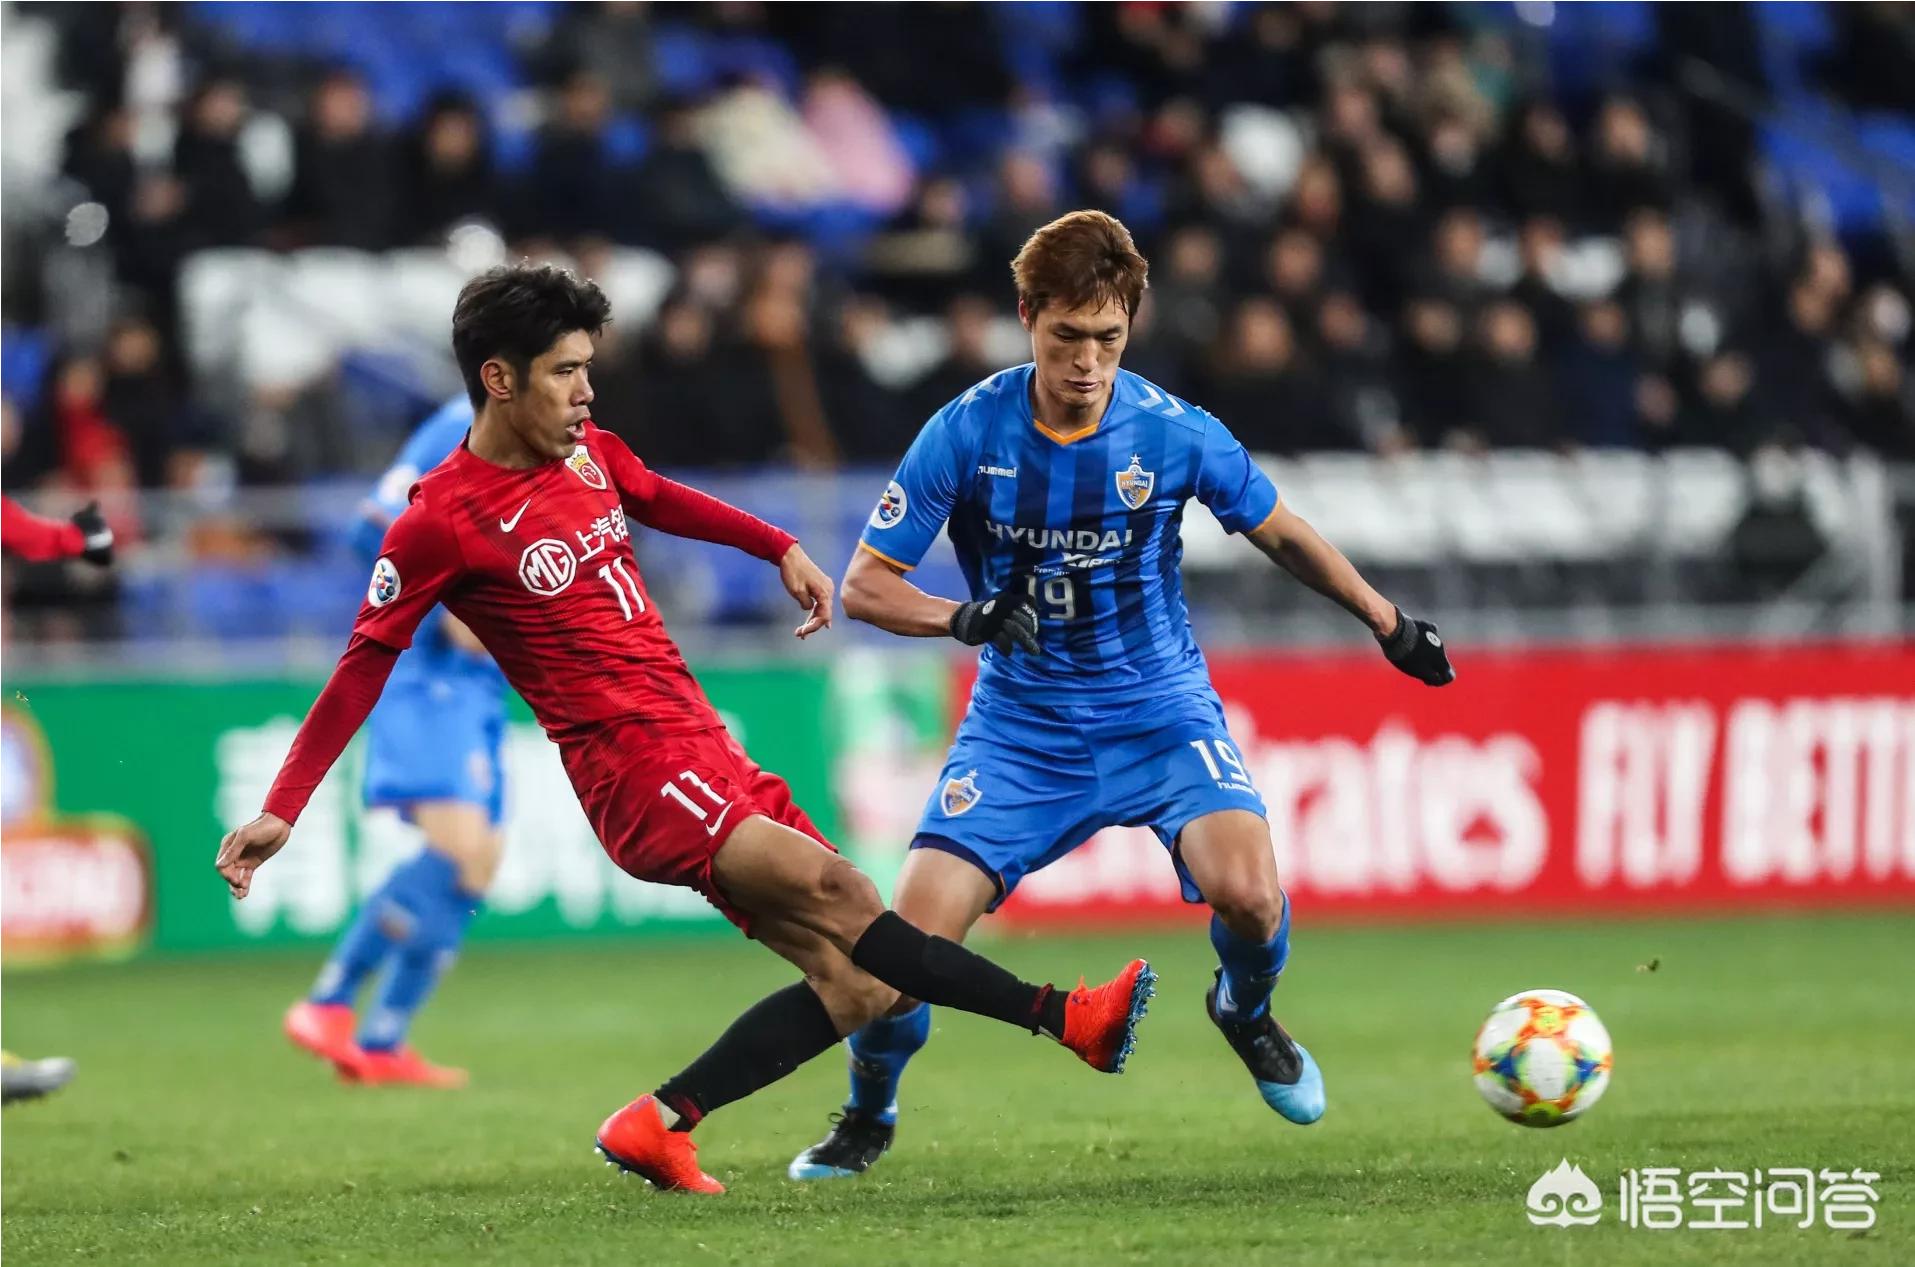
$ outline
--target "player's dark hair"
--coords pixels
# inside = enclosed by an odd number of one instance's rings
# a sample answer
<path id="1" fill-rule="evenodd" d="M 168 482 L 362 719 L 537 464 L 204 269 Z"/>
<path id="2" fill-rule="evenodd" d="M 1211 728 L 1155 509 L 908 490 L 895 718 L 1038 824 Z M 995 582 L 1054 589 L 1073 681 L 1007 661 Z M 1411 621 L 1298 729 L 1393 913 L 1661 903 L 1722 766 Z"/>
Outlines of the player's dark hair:
<path id="1" fill-rule="evenodd" d="M 481 408 L 487 396 L 479 372 L 488 359 L 501 358 L 523 378 L 533 361 L 566 334 L 580 330 L 596 337 L 611 318 L 610 303 L 596 284 L 558 266 L 522 264 L 494 268 L 468 282 L 459 294 L 452 320 L 452 348 L 474 410 Z"/>
<path id="2" fill-rule="evenodd" d="M 1018 296 L 1032 319 L 1045 305 L 1055 303 L 1067 308 L 1098 306 L 1114 298 L 1133 317 L 1147 283 L 1148 263 L 1136 247 L 1129 231 L 1119 220 L 1101 211 L 1083 210 L 1068 213 L 1033 232 L 1010 264 Z"/>

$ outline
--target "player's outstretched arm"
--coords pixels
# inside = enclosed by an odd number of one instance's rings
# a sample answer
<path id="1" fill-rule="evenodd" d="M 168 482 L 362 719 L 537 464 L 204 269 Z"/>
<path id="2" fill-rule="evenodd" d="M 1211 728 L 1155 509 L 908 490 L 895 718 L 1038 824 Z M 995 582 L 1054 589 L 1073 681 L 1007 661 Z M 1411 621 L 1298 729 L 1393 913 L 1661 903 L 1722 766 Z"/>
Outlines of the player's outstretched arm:
<path id="1" fill-rule="evenodd" d="M 1004 655 L 1019 647 L 1030 655 L 1040 654 L 1038 613 L 1025 584 L 1016 584 L 984 599 L 961 603 L 929 595 L 907 580 L 902 568 L 863 548 L 854 555 L 842 587 L 847 615 L 904 637 L 952 637 L 968 646 L 993 645 Z"/>
<path id="2" fill-rule="evenodd" d="M 237 900 L 248 894 L 253 873 L 286 843 L 293 824 L 318 785 L 373 708 L 398 657 L 399 651 L 357 632 L 299 730 L 270 791 L 260 817 L 223 837 L 214 865 Z"/>
<path id="3" fill-rule="evenodd" d="M 249 892 L 253 872 L 282 848 L 290 836 L 291 824 L 268 811 L 222 838 L 215 866 L 227 883 L 234 899 L 243 899 Z"/>
<path id="4" fill-rule="evenodd" d="M 91 502 L 66 521 L 51 519 L 29 512 L 9 497 L 0 498 L 0 542 L 8 554 L 33 562 L 43 562 L 78 557 L 102 566 L 112 563 L 114 538 L 96 502 Z"/>
<path id="5" fill-rule="evenodd" d="M 1392 664 L 1429 685 L 1441 687 L 1456 677 L 1434 624 L 1412 618 L 1376 591 L 1341 552 L 1302 518 L 1280 503 L 1264 523 L 1247 534 L 1258 549 L 1303 583 L 1341 605 L 1369 627 Z"/>
<path id="6" fill-rule="evenodd" d="M 912 637 L 944 637 L 952 634 L 952 622 L 960 603 L 928 594 L 907 579 L 903 570 L 865 549 L 856 550 L 842 582 L 842 599 L 847 616 L 897 635 Z"/>
<path id="7" fill-rule="evenodd" d="M 832 624 L 834 583 L 808 556 L 799 544 L 794 541 L 779 560 L 780 578 L 788 593 L 808 614 L 806 620 L 794 631 L 797 638 L 803 639 Z"/>

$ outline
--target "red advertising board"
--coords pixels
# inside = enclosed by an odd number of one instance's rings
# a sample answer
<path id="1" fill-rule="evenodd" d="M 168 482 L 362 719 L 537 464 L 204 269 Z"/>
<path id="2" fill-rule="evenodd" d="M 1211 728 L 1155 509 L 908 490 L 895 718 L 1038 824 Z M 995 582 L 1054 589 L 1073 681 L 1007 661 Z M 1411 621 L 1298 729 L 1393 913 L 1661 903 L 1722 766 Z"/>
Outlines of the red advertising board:
<path id="1" fill-rule="evenodd" d="M 1287 891 L 1310 916 L 1397 918 L 1766 907 L 1915 905 L 1915 644 L 1463 653 L 1456 684 L 1438 691 L 1415 684 L 1370 655 L 1268 655 L 1213 659 L 1213 678 L 1227 708 L 1233 736 L 1267 804 L 1274 847 Z M 1176 915 L 1182 908 L 1165 854 L 1147 829 L 1111 829 L 1023 884 L 1003 910 L 1006 920 L 1028 924 Z"/>

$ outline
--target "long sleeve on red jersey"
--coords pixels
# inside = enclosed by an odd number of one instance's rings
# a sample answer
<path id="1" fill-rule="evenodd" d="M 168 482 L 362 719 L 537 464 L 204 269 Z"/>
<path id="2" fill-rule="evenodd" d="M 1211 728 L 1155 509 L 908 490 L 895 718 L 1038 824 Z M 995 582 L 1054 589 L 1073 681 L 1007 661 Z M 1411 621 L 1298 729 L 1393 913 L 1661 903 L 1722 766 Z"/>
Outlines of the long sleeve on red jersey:
<path id="1" fill-rule="evenodd" d="M 606 458 L 627 514 L 646 526 L 673 535 L 732 547 L 769 562 L 778 563 L 796 542 L 796 538 L 780 528 L 708 494 L 662 476 L 645 465 L 617 436 L 599 429 L 593 439 Z"/>
<path id="2" fill-rule="evenodd" d="M 422 491 L 415 488 L 412 501 L 389 526 L 380 545 L 365 599 L 355 622 L 354 632 L 399 651 L 407 650 L 420 623 L 463 576 L 467 568 L 453 528 Z"/>
<path id="3" fill-rule="evenodd" d="M 6 553 L 31 562 L 41 562 L 78 557 L 85 549 L 85 538 L 78 526 L 70 522 L 43 517 L 28 511 L 9 497 L 0 497 L 0 542 Z"/>
<path id="4" fill-rule="evenodd" d="M 397 660 L 400 651 L 363 634 L 355 633 L 328 681 L 301 726 L 266 799 L 264 810 L 290 823 L 295 822 L 317 787 L 373 708 Z"/>
<path id="5" fill-rule="evenodd" d="M 315 789 L 372 709 L 400 653 L 410 646 L 415 629 L 464 571 L 462 556 L 451 526 L 415 491 L 414 500 L 387 529 L 348 648 L 305 720 L 266 801 L 265 810 L 292 823 Z"/>

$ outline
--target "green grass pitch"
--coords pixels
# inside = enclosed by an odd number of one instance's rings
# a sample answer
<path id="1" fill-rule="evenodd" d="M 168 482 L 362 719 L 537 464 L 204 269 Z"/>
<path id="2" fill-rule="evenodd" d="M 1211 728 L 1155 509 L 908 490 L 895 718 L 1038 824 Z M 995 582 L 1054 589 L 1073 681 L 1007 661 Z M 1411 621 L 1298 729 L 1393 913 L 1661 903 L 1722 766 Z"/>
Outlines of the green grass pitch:
<path id="1" fill-rule="evenodd" d="M 76 1055 L 81 1076 L 57 1098 L 8 1108 L 4 1118 L 4 1254 L 9 1267 L 38 1263 L 982 1263 L 1915 1262 L 1915 921 L 1907 916 L 1317 930 L 1303 913 L 1278 1012 L 1320 1059 L 1329 1082 L 1330 1113 L 1314 1128 L 1291 1127 L 1269 1112 L 1202 1012 L 1212 959 L 1200 928 L 1139 930 L 1126 936 L 989 940 L 1002 960 L 1037 979 L 1112 972 L 1130 952 L 1150 955 L 1163 977 L 1129 1073 L 1097 1076 L 1045 1041 L 946 1011 L 905 1083 L 898 1149 L 862 1181 L 799 1187 L 782 1178 L 790 1155 L 817 1139 L 843 1092 L 843 1056 L 836 1051 L 700 1129 L 703 1161 L 732 1191 L 716 1201 L 663 1196 L 603 1168 L 589 1147 L 601 1117 L 678 1068 L 743 1007 L 790 976 L 763 951 L 733 940 L 470 949 L 415 1034 L 429 1056 L 471 1067 L 475 1086 L 462 1093 L 345 1089 L 278 1036 L 278 1015 L 316 968 L 315 956 L 212 957 L 9 975 L 3 992 L 6 1043 L 20 1052 Z M 1497 998 L 1539 985 L 1579 992 L 1599 1010 L 1618 1045 L 1614 1085 L 1587 1118 L 1555 1131 L 1524 1130 L 1494 1117 L 1471 1088 L 1466 1055 L 1476 1024 Z M 1653 1231 L 1619 1226 L 1613 1217 L 1618 1173 L 1642 1166 L 1864 1168 L 1882 1173 L 1874 1230 Z M 1595 1227 L 1531 1227 L 1523 1207 L 1528 1185 L 1566 1156 L 1603 1187 L 1607 1217 Z"/>

